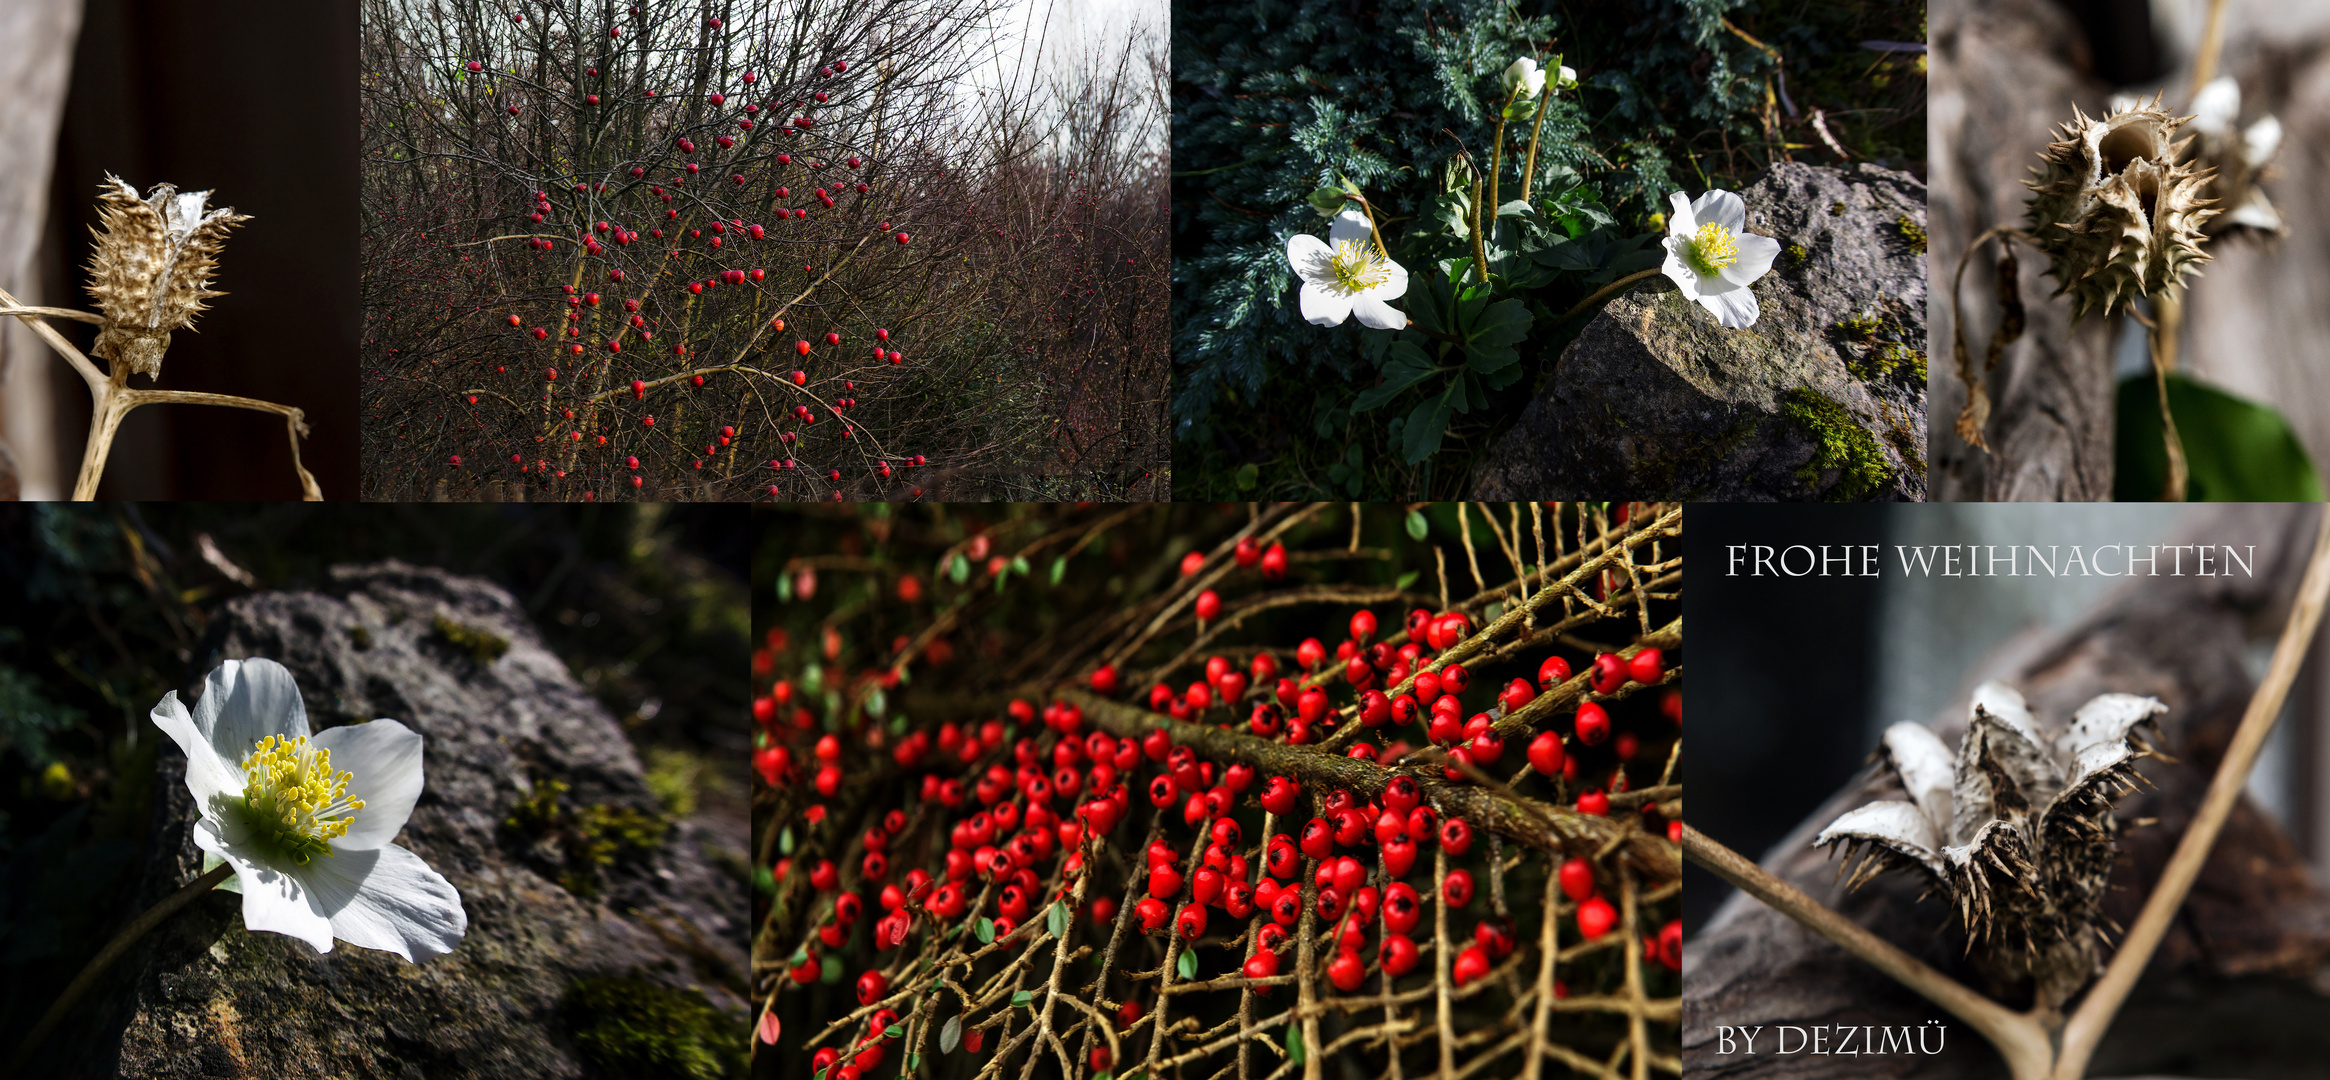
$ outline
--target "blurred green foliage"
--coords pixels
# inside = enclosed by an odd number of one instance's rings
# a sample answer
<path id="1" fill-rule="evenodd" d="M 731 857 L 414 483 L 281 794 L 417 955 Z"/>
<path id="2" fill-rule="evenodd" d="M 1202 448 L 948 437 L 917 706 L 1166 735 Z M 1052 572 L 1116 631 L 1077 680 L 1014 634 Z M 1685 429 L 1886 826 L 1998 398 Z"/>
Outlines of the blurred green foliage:
<path id="1" fill-rule="evenodd" d="M 1462 490 L 1475 455 L 1524 407 L 1577 326 L 1556 326 L 1539 311 L 1540 332 L 1520 348 L 1525 381 L 1447 427 L 1445 451 L 1414 466 L 1386 423 L 1353 407 L 1379 374 L 1361 349 L 1368 332 L 1353 321 L 1330 330 L 1303 321 L 1284 247 L 1291 233 L 1324 231 L 1304 197 L 1347 177 L 1366 193 L 1396 259 L 1406 236 L 1432 217 L 1447 165 L 1465 149 L 1484 169 L 1493 155 L 1498 74 L 1517 56 L 1559 57 L 1580 76 L 1546 111 L 1536 195 L 1565 182 L 1597 195 L 1624 234 L 1659 228 L 1667 192 L 1743 188 L 1777 159 L 1838 163 L 1812 118 L 1853 158 L 1924 174 L 1924 56 L 1882 45 L 1925 41 L 1923 4 L 1864 0 L 1630 0 L 1540 3 L 1396 1 L 1361 7 L 1321 0 L 1260 0 L 1250 3 L 1177 6 L 1173 54 L 1175 418 L 1176 497 L 1424 497 Z M 1537 305 L 1563 311 L 1609 277 L 1605 272 L 1553 282 Z M 1518 199 L 1517 159 L 1526 151 L 1528 123 L 1507 128 L 1503 198 Z"/>

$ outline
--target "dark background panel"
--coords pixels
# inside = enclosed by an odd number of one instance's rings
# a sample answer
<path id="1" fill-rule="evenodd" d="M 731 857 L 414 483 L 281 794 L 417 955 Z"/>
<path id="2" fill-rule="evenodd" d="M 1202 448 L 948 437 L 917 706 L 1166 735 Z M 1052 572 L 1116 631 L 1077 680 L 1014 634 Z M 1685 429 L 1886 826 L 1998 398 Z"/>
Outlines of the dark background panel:
<path id="1" fill-rule="evenodd" d="M 1871 674 L 1877 667 L 1875 623 L 1880 579 L 1863 577 L 1726 577 L 1727 545 L 1853 545 L 1886 543 L 1891 508 L 1880 506 L 1777 506 L 1695 503 L 1686 510 L 1685 556 L 1690 576 L 1689 614 L 1693 638 L 1691 750 L 1682 764 L 1692 796 L 1688 819 L 1694 828 L 1755 860 L 1865 764 L 1870 741 L 1863 734 L 1873 699 Z M 1686 935 L 1694 934 L 1734 890 L 1695 863 L 1685 862 L 1684 917 Z"/>
<path id="2" fill-rule="evenodd" d="M 60 135 L 48 230 L 40 257 L 47 295 L 58 305 L 93 309 L 85 278 L 98 183 L 109 172 L 145 191 L 165 180 L 186 191 L 214 189 L 213 202 L 255 217 L 230 235 L 212 286 L 230 293 L 173 339 L 158 385 L 137 377 L 132 385 L 234 394 L 302 407 L 312 428 L 301 455 L 329 500 L 357 498 L 357 75 L 356 5 L 283 0 L 198 4 L 135 0 L 88 0 Z M 300 499 L 282 418 L 270 414 L 211 406 L 165 405 L 140 408 L 127 419 L 112 452 L 100 497 L 143 499 Z M 88 392 L 80 380 L 61 370 L 53 381 L 58 409 L 58 456 L 69 485 L 87 433 Z M 84 350 L 94 341 L 94 326 L 58 324 Z"/>

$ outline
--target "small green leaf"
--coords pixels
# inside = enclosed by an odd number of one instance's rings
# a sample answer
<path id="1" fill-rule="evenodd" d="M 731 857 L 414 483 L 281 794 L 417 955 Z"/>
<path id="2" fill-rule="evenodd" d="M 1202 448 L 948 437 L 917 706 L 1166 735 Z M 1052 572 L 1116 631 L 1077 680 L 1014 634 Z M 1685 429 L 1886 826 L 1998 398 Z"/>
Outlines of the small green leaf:
<path id="1" fill-rule="evenodd" d="M 1031 1007 L 1033 998 L 1032 991 L 1022 990 L 1014 993 L 1011 999 L 1011 1007 L 1020 1008 Z"/>
<path id="2" fill-rule="evenodd" d="M 804 692 L 811 694 L 822 693 L 822 668 L 820 664 L 811 663 L 804 666 L 801 681 L 801 687 Z"/>
<path id="3" fill-rule="evenodd" d="M 1104 1070 L 1095 1074 L 1090 1080 L 1113 1080 L 1113 1072 L 1108 1070 Z"/>
<path id="4" fill-rule="evenodd" d="M 1179 955 L 1177 962 L 1177 971 L 1181 979 L 1185 981 L 1195 979 L 1198 967 L 1194 949 L 1185 949 Z"/>
<path id="5" fill-rule="evenodd" d="M 1345 201 L 1345 195 L 1342 190 L 1332 187 L 1326 187 L 1315 190 L 1305 200 L 1323 217 L 1333 218 L 1339 212 Z"/>
<path id="6" fill-rule="evenodd" d="M 776 593 L 781 603 L 789 603 L 793 597 L 793 580 L 791 574 L 781 573 L 777 577 Z"/>
<path id="7" fill-rule="evenodd" d="M 1345 462 L 1355 468 L 1362 464 L 1363 447 L 1356 442 L 1347 447 L 1344 457 Z"/>
<path id="8" fill-rule="evenodd" d="M 1064 937 L 1067 926 L 1067 914 L 1063 905 L 1057 901 L 1049 906 L 1047 914 L 1047 928 L 1049 933 L 1056 938 Z"/>
<path id="9" fill-rule="evenodd" d="M 884 1034 L 884 1038 L 901 1038 L 905 1033 L 905 1028 L 904 1024 L 892 1023 L 885 1027 Z"/>
<path id="10" fill-rule="evenodd" d="M 970 570 L 969 559 L 962 553 L 956 553 L 950 561 L 946 572 L 954 584 L 961 585 L 967 581 Z"/>
<path id="11" fill-rule="evenodd" d="M 1012 570 L 1024 576 L 1030 573 L 1030 565 L 1025 557 L 1015 555 L 1010 564 Z"/>
<path id="12" fill-rule="evenodd" d="M 1505 608 L 1502 602 L 1490 604 L 1484 613 L 1484 623 L 1495 623 L 1504 613 Z"/>
<path id="13" fill-rule="evenodd" d="M 754 866 L 753 883 L 756 890 L 766 895 L 775 895 L 775 882 L 771 868 L 764 866 Z"/>
<path id="14" fill-rule="evenodd" d="M 789 966 L 797 966 L 805 962 L 808 957 L 808 953 L 805 947 L 797 947 L 793 954 L 790 956 L 787 962 Z"/>
<path id="15" fill-rule="evenodd" d="M 1290 1064 L 1299 1066 L 1304 1064 L 1307 1059 L 1299 1025 L 1290 1023 L 1287 1030 L 1286 1045 Z"/>
<path id="16" fill-rule="evenodd" d="M 789 824 L 782 828 L 778 839 L 780 855 L 789 857 L 794 853 L 796 842 Z"/>
<path id="17" fill-rule="evenodd" d="M 842 980 L 843 969 L 839 958 L 829 955 L 821 959 L 820 982 L 826 985 L 836 985 Z"/>
<path id="18" fill-rule="evenodd" d="M 906 1073 L 910 1074 L 920 1067 L 921 1059 L 921 1054 L 910 1052 L 906 1055 L 905 1064 Z"/>
<path id="19" fill-rule="evenodd" d="M 1062 582 L 1067 564 L 1066 556 L 1055 557 L 1051 567 L 1050 578 L 1050 585 L 1057 586 Z"/>
<path id="20" fill-rule="evenodd" d="M 863 706 L 868 716 L 877 719 L 881 718 L 886 714 L 888 705 L 886 695 L 878 684 L 870 689 L 863 702 Z"/>
<path id="21" fill-rule="evenodd" d="M 1420 576 L 1420 571 L 1409 571 L 1401 575 L 1395 582 L 1395 588 L 1403 591 L 1410 587 Z"/>
<path id="22" fill-rule="evenodd" d="M 1237 488 L 1241 491 L 1251 491 L 1258 485 L 1258 466 L 1253 463 L 1247 463 L 1240 466 L 1235 472 L 1234 477 Z"/>
<path id="23" fill-rule="evenodd" d="M 996 936 L 995 924 L 991 918 L 981 917 L 975 925 L 975 933 L 982 944 L 991 944 Z"/>
<path id="24" fill-rule="evenodd" d="M 1412 510 L 1406 515 L 1405 524 L 1406 530 L 1411 539 L 1420 542 L 1427 538 L 1429 530 L 1428 520 L 1420 511 Z M 1399 586 L 1403 590 L 1414 575 L 1410 574 L 1407 578 L 1403 578 Z"/>
<path id="25" fill-rule="evenodd" d="M 940 1039 L 940 1048 L 942 1053 L 952 1053 L 958 1046 L 962 1037 L 963 1019 L 960 1014 L 950 1018 L 942 1028 Z"/>

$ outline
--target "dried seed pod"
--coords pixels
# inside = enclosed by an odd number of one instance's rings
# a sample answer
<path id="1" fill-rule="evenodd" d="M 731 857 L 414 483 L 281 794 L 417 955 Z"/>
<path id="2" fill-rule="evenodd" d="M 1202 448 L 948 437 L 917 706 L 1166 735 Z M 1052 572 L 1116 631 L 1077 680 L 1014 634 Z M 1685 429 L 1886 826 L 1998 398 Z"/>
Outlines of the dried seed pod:
<path id="1" fill-rule="evenodd" d="M 2216 170 L 2208 193 L 2224 212 L 2204 226 L 2212 237 L 2244 232 L 2277 237 L 2287 232 L 2281 216 L 2257 185 L 2277 151 L 2283 131 L 2277 118 L 2268 114 L 2245 126 L 2240 126 L 2241 95 L 2238 83 L 2230 76 L 2223 76 L 2206 85 L 2192 100 L 2192 127 L 2197 136 L 2194 163 Z"/>
<path id="2" fill-rule="evenodd" d="M 172 184 L 158 184 L 142 200 L 134 187 L 108 174 L 100 192 L 102 231 L 92 230 L 98 241 L 89 266 L 92 293 L 106 318 L 92 352 L 147 376 L 157 376 L 172 330 L 190 327 L 193 317 L 205 309 L 202 300 L 225 294 L 207 288 L 228 230 L 249 218 L 228 208 L 205 209 L 210 192 L 179 193 Z"/>
<path id="3" fill-rule="evenodd" d="M 2032 234 L 2049 256 L 2058 294 L 2073 297 L 2075 319 L 2093 311 L 2110 315 L 2134 297 L 2156 295 L 2177 284 L 2210 256 L 2202 250 L 2202 225 L 2218 213 L 2205 194 L 2212 174 L 2207 167 L 2180 162 L 2191 140 L 2172 142 L 2176 130 L 2190 118 L 2175 118 L 2157 107 L 2157 97 L 2152 105 L 2125 104 L 2101 119 L 2089 118 L 2075 106 L 2073 122 L 2058 127 L 2062 138 L 2041 152 L 2042 164 L 2027 184 L 2034 192 L 2027 211 Z"/>
<path id="4" fill-rule="evenodd" d="M 2141 782 L 2134 765 L 2154 750 L 2139 732 L 2167 708 L 2154 698 L 2108 693 L 2088 701 L 2052 739 L 2044 734 L 2017 691 L 1992 681 L 1974 691 L 1969 724 L 1954 757 L 1928 727 L 1911 722 L 1896 724 L 1884 735 L 1884 758 L 1910 799 L 1872 802 L 1841 815 L 1818 836 L 1814 846 L 1845 845 L 1849 883 L 1855 887 L 1886 868 L 1923 869 L 1957 910 L 1976 952 L 1976 965 L 2002 989 L 2033 980 L 2050 1000 L 2065 1000 L 2100 969 L 2104 935 L 2100 903 L 2117 850 L 2113 802 Z"/>

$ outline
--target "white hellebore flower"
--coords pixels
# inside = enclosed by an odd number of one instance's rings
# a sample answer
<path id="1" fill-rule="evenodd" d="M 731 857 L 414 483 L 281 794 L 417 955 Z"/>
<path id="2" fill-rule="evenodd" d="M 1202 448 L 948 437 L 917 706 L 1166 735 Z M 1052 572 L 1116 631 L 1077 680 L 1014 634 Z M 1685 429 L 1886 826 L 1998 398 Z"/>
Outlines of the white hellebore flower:
<path id="1" fill-rule="evenodd" d="M 1332 221 L 1327 242 L 1304 232 L 1290 237 L 1286 249 L 1291 266 L 1303 282 L 1299 297 L 1301 313 L 1313 325 L 1338 326 L 1355 313 L 1362 324 L 1375 329 L 1401 329 L 1407 325 L 1407 316 L 1385 302 L 1403 297 L 1409 284 L 1406 270 L 1383 255 L 1374 243 L 1372 226 L 1364 213 L 1346 207 Z"/>
<path id="2" fill-rule="evenodd" d="M 311 736 L 300 692 L 286 669 L 270 659 L 228 660 L 206 677 L 203 696 L 189 709 L 173 690 L 151 711 L 151 720 L 187 754 L 186 784 L 201 814 L 194 831 L 197 846 L 235 866 L 247 929 L 286 934 L 328 953 L 335 938 L 414 961 L 449 953 L 465 935 L 467 921 L 458 892 L 418 856 L 389 842 L 402 830 L 423 787 L 423 739 L 393 718 L 332 728 Z"/>
<path id="3" fill-rule="evenodd" d="M 1767 272 L 1780 249 L 1775 239 L 1744 232 L 1744 203 L 1737 194 L 1715 188 L 1689 203 L 1682 192 L 1671 193 L 1664 273 L 1680 287 L 1685 297 L 1704 305 L 1726 329 L 1746 329 L 1755 323 L 1761 311 L 1748 286 Z"/>
<path id="4" fill-rule="evenodd" d="M 1502 77 L 1503 87 L 1509 95 L 1517 92 L 1520 98 L 1534 98 L 1542 89 L 1546 81 L 1546 72 L 1542 71 L 1534 57 L 1521 57 L 1512 62 L 1505 70 Z M 1564 74 L 1570 74 L 1565 67 Z"/>

